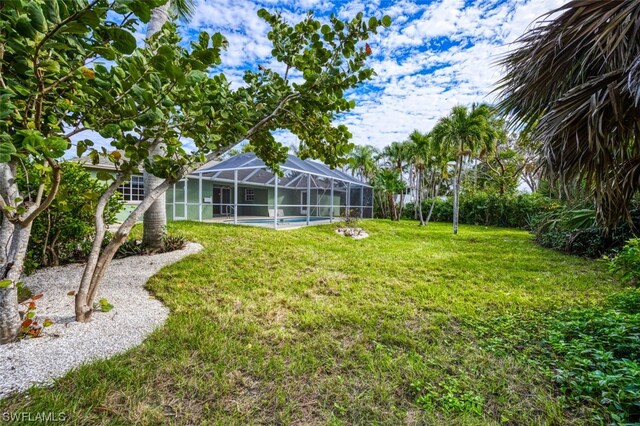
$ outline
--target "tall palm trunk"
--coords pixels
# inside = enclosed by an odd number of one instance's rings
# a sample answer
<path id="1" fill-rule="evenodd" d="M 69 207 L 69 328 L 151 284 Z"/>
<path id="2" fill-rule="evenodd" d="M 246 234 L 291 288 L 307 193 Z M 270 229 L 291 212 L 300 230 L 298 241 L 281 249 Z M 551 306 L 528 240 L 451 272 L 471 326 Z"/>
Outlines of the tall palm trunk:
<path id="1" fill-rule="evenodd" d="M 379 207 L 380 205 L 381 217 L 383 218 L 387 217 L 387 212 L 388 208 L 384 195 L 382 191 L 378 190 L 376 193 L 378 201 Z"/>
<path id="2" fill-rule="evenodd" d="M 166 193 L 163 193 L 147 210 L 144 214 L 143 223 L 143 245 L 153 252 L 162 250 L 164 243 L 164 238 L 166 231 Z M 160 30 L 169 18 L 170 0 L 163 5 L 153 9 L 147 28 L 146 38 L 148 39 Z M 144 188 L 146 196 L 165 180 L 144 171 Z M 153 161 L 153 155 L 162 155 L 164 148 L 164 144 L 158 144 L 155 149 L 150 152 L 149 160 Z"/>
<path id="3" fill-rule="evenodd" d="M 416 192 L 417 200 L 416 199 L 417 206 L 417 210 L 421 226 L 424 226 L 425 224 L 422 208 L 422 198 L 423 192 L 422 190 L 423 174 L 421 167 L 417 172 Z"/>
<path id="4" fill-rule="evenodd" d="M 453 213 L 453 233 L 455 236 L 458 232 L 459 210 L 459 196 L 460 182 L 462 163 L 462 157 L 463 156 L 459 155 L 456 161 L 456 168 L 454 182 L 454 190 Z"/>
<path id="5" fill-rule="evenodd" d="M 395 203 L 394 196 L 392 192 L 387 192 L 387 196 L 389 211 L 389 215 L 391 220 L 397 220 L 396 217 L 397 213 L 396 212 L 396 208 Z"/>

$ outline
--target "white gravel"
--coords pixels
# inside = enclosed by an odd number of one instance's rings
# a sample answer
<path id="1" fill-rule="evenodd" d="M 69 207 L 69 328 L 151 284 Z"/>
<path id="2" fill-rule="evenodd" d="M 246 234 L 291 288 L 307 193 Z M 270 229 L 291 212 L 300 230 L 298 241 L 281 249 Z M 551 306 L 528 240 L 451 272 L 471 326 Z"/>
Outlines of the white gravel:
<path id="1" fill-rule="evenodd" d="M 50 384 L 54 378 L 62 376 L 68 371 L 93 360 L 106 358 L 125 351 L 140 344 L 149 333 L 163 324 L 169 313 L 168 309 L 144 289 L 145 282 L 164 266 L 175 262 L 202 249 L 202 245 L 189 243 L 185 249 L 151 256 L 137 256 L 115 260 L 107 271 L 99 288 L 96 301 L 104 297 L 115 307 L 109 312 L 94 312 L 91 323 L 85 324 L 74 322 L 74 297 L 67 294 L 77 289 L 83 269 L 82 265 L 71 265 L 40 270 L 26 278 L 25 283 L 35 294 L 44 293 L 43 298 L 37 301 L 36 321 L 40 322 L 49 317 L 55 324 L 44 329 L 40 337 L 0 346 L 0 399 L 16 391 L 26 390 L 33 385 Z"/>

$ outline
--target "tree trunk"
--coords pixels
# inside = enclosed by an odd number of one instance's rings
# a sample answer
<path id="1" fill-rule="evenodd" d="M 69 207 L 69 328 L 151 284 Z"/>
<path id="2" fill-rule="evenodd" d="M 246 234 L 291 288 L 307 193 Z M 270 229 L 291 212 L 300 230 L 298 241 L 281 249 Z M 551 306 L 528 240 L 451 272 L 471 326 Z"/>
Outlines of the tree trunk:
<path id="1" fill-rule="evenodd" d="M 145 212 L 143 220 L 143 245 L 151 252 L 161 251 L 164 247 L 164 239 L 166 231 L 166 193 L 162 193 L 158 198 L 154 204 Z M 147 28 L 146 38 L 149 38 L 162 29 L 163 25 L 169 20 L 170 0 L 163 5 L 153 9 L 151 15 Z M 144 180 L 145 197 L 149 194 L 159 185 L 165 180 L 163 178 L 159 178 L 145 171 L 143 176 Z M 161 154 L 164 148 L 164 144 L 158 144 L 155 149 L 150 152 L 149 159 L 152 163 L 154 155 Z"/>
<path id="2" fill-rule="evenodd" d="M 427 219 L 426 217 L 425 224 L 423 225 L 427 226 L 428 225 L 432 215 L 436 201 L 436 198 L 434 197 L 431 204 L 428 214 Z"/>
<path id="3" fill-rule="evenodd" d="M 419 170 L 417 174 L 417 185 L 416 183 L 417 191 L 417 209 L 421 226 L 425 225 L 422 208 L 422 188 L 423 176 L 422 170 Z"/>
<path id="4" fill-rule="evenodd" d="M 456 163 L 456 174 L 454 180 L 454 189 L 453 212 L 453 233 L 455 236 L 458 232 L 459 210 L 459 197 L 460 181 L 462 162 L 462 158 L 463 157 L 459 156 Z"/>
<path id="5" fill-rule="evenodd" d="M 387 199 L 389 211 L 389 216 L 392 221 L 395 220 L 396 214 L 395 204 L 394 197 L 392 193 L 387 193 Z"/>
<path id="6" fill-rule="evenodd" d="M 76 295 L 75 302 L 76 322 L 89 322 L 93 311 L 93 303 L 100 283 L 106 271 L 118 249 L 127 238 L 132 228 L 147 210 L 167 189 L 173 182 L 166 180 L 154 188 L 127 218 L 118 229 L 109 244 L 101 251 L 102 242 L 106 231 L 103 215 L 106 204 L 117 188 L 125 178 L 121 177 L 114 181 L 101 197 L 96 208 L 96 237 L 89 258 L 85 267 L 80 285 Z"/>
<path id="7" fill-rule="evenodd" d="M 9 343 L 15 340 L 18 334 L 21 322 L 18 310 L 17 284 L 20 280 L 23 271 L 23 267 L 30 235 L 32 222 L 25 226 L 15 225 L 10 247 L 8 253 L 7 262 L 3 271 L 2 279 L 10 281 L 7 287 L 0 288 L 0 343 L 3 344 Z"/>
<path id="8" fill-rule="evenodd" d="M 20 317 L 18 311 L 18 304 L 17 289 L 16 285 L 12 283 L 8 287 L 0 288 L 0 344 L 5 344 L 13 342 L 17 337 L 20 325 Z"/>
<path id="9" fill-rule="evenodd" d="M 16 236 L 24 236 L 24 232 L 17 232 L 16 226 L 3 215 L 0 230 L 0 264 L 2 280 L 8 280 L 13 281 L 6 286 L 0 289 L 0 344 L 5 344 L 14 341 L 17 336 L 20 325 L 20 319 L 18 311 L 18 303 L 16 282 L 13 278 L 17 275 L 16 272 L 21 269 L 22 265 L 15 263 L 14 257 L 15 253 L 14 250 L 17 246 L 15 239 Z M 15 172 L 16 168 L 15 164 L 9 163 L 0 164 L 0 193 L 9 203 L 18 196 L 18 190 L 15 181 Z"/>
<path id="10" fill-rule="evenodd" d="M 14 230 L 14 225 L 2 215 L 2 223 L 0 227 L 0 266 L 4 272 L 6 268 L 7 261 L 9 254 L 9 250 Z"/>
<path id="11" fill-rule="evenodd" d="M 166 234 L 166 225 L 167 221 L 166 214 L 166 193 L 162 193 L 144 214 L 143 223 L 143 246 L 152 253 L 160 251 L 164 248 L 164 238 Z M 145 195 L 147 195 L 160 184 L 165 180 L 144 172 L 144 179 Z"/>

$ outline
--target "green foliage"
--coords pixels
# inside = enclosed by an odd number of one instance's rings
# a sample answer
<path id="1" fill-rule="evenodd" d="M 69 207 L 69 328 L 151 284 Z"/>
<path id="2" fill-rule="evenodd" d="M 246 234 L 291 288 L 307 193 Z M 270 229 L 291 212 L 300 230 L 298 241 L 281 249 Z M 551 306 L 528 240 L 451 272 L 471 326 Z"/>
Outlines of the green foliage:
<path id="1" fill-rule="evenodd" d="M 18 294 L 18 302 L 21 303 L 28 299 L 30 299 L 33 295 L 33 293 L 29 287 L 25 286 L 22 282 L 20 282 L 16 283 L 16 285 L 17 290 Z"/>
<path id="2" fill-rule="evenodd" d="M 464 389 L 456 378 L 447 378 L 436 384 L 426 383 L 421 380 L 415 381 L 411 383 L 412 390 L 417 394 L 416 399 L 416 403 L 425 410 L 430 411 L 440 410 L 446 413 L 458 412 L 459 413 L 469 413 L 477 416 L 481 416 L 483 411 L 484 401 L 483 397 L 477 394 L 471 389 Z"/>
<path id="3" fill-rule="evenodd" d="M 513 138 L 509 139 L 506 136 L 496 144 L 495 151 L 482 157 L 482 161 L 475 165 L 473 169 L 466 175 L 463 181 L 463 188 L 468 190 L 507 195 L 516 195 L 521 179 L 523 170 L 527 165 L 526 158 L 519 150 L 517 146 L 517 141 Z"/>
<path id="4" fill-rule="evenodd" d="M 613 253 L 623 246 L 626 240 L 634 237 L 632 225 L 626 222 L 621 224 L 616 228 L 607 230 L 603 227 L 599 226 L 596 220 L 596 212 L 590 208 L 568 206 L 557 203 L 545 213 L 536 216 L 532 222 L 532 228 L 536 241 L 543 246 L 566 252 L 571 254 L 595 258 Z M 640 223 L 640 211 L 636 205 L 631 211 L 633 223 Z"/>
<path id="5" fill-rule="evenodd" d="M 66 263 L 83 261 L 89 252 L 95 230 L 94 208 L 105 187 L 103 183 L 93 178 L 86 168 L 76 162 L 64 162 L 60 164 L 63 177 L 57 197 L 48 208 L 34 220 L 31 239 L 28 248 L 26 264 L 27 273 L 41 266 L 54 266 Z M 35 196 L 34 191 L 38 188 L 40 176 L 36 167 L 30 166 L 19 170 L 19 185 L 28 198 Z M 117 193 L 106 206 L 104 216 L 106 225 L 115 223 L 117 214 L 124 204 Z"/>
<path id="6" fill-rule="evenodd" d="M 119 247 L 115 255 L 115 258 L 123 258 L 131 256 L 147 255 L 151 254 L 144 246 L 141 240 L 135 239 L 128 239 Z M 161 251 L 154 252 L 154 254 L 160 253 L 164 253 L 182 249 L 186 247 L 187 240 L 184 236 L 178 235 L 164 235 L 162 248 L 163 247 Z M 108 244 L 110 238 L 107 238 L 103 244 Z"/>
<path id="7" fill-rule="evenodd" d="M 606 308 L 577 309 L 566 311 L 550 321 L 548 337 L 548 341 L 554 353 L 561 357 L 555 366 L 555 378 L 561 388 L 576 405 L 586 401 L 601 405 L 616 423 L 624 424 L 640 422 L 640 290 L 625 292 L 611 298 Z"/>
<path id="8" fill-rule="evenodd" d="M 369 182 L 374 178 L 377 171 L 376 157 L 379 153 L 375 147 L 369 145 L 363 146 L 358 145 L 354 147 L 353 151 L 350 153 L 348 166 L 352 173 L 358 176 L 362 181 Z"/>
<path id="9" fill-rule="evenodd" d="M 626 242 L 622 249 L 609 260 L 609 271 L 618 276 L 626 283 L 632 284 L 637 286 L 640 282 L 640 239 L 636 238 L 632 238 Z"/>
<path id="10" fill-rule="evenodd" d="M 100 298 L 98 302 L 94 303 L 94 310 L 97 311 L 103 312 L 105 313 L 110 311 L 115 307 L 111 304 L 110 304 L 106 298 Z"/>
<path id="11" fill-rule="evenodd" d="M 494 193 L 479 193 L 463 194 L 460 198 L 460 222 L 467 224 L 518 228 L 523 229 L 530 229 L 533 218 L 551 208 L 553 202 L 545 197 L 535 194 L 502 195 Z M 445 199 L 436 198 L 431 220 L 441 222 L 451 222 L 453 215 L 453 205 L 452 196 Z M 422 209 L 423 215 L 427 215 L 433 201 L 431 198 L 423 201 Z M 413 217 L 413 204 L 407 207 L 407 217 Z"/>
<path id="12" fill-rule="evenodd" d="M 124 241 L 115 254 L 114 258 L 125 258 L 131 256 L 145 255 L 141 240 L 129 239 Z M 106 245 L 110 240 L 110 236 L 108 236 L 103 244 Z"/>
<path id="13" fill-rule="evenodd" d="M 381 199 L 378 200 L 378 207 L 382 209 L 383 216 L 388 217 L 392 220 L 400 220 L 400 209 L 395 200 L 395 196 L 398 194 L 403 194 L 406 190 L 406 183 L 403 181 L 401 173 L 399 170 L 387 168 L 383 168 L 378 170 L 376 175 L 373 180 L 374 190 L 382 195 Z"/>
<path id="14" fill-rule="evenodd" d="M 188 241 L 185 236 L 179 235 L 166 235 L 163 242 L 164 252 L 168 252 L 185 249 Z"/>
<path id="15" fill-rule="evenodd" d="M 501 357 L 514 356 L 522 362 L 536 367 L 546 376 L 555 381 L 571 408 L 576 409 L 586 406 L 591 407 L 590 420 L 599 423 L 629 424 L 640 421 L 640 363 L 640 289 L 630 289 L 612 295 L 598 307 L 584 307 L 560 310 L 551 308 L 545 311 L 520 313 L 473 321 L 473 327 L 481 338 L 483 347 Z"/>

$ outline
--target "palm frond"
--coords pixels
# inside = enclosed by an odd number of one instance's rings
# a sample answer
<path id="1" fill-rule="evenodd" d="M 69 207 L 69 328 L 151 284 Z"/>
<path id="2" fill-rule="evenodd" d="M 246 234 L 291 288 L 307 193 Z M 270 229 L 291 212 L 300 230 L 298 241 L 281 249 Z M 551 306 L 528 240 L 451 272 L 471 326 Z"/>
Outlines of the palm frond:
<path id="1" fill-rule="evenodd" d="M 639 188 L 640 136 L 640 4 L 637 0 L 574 0 L 542 17 L 535 26 L 516 41 L 517 49 L 509 53 L 500 62 L 505 69 L 505 75 L 498 85 L 500 93 L 499 111 L 514 118 L 511 124 L 520 125 L 542 144 L 541 150 L 546 160 L 545 167 L 548 177 L 565 182 L 584 179 L 593 191 L 597 204 L 598 218 L 606 225 L 613 226 L 628 213 L 629 201 Z"/>

